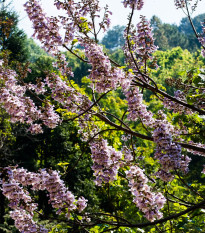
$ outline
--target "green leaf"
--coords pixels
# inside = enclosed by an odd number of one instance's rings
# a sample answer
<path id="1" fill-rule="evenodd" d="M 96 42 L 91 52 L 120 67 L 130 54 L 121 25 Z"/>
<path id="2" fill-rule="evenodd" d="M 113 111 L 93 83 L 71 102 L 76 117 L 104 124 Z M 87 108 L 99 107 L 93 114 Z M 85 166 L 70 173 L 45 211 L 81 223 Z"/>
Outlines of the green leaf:
<path id="1" fill-rule="evenodd" d="M 63 167 L 68 165 L 70 163 L 66 162 L 61 162 L 56 165 Z"/>
<path id="2" fill-rule="evenodd" d="M 72 46 L 73 45 L 79 41 L 76 39 L 75 38 L 72 42 Z"/>

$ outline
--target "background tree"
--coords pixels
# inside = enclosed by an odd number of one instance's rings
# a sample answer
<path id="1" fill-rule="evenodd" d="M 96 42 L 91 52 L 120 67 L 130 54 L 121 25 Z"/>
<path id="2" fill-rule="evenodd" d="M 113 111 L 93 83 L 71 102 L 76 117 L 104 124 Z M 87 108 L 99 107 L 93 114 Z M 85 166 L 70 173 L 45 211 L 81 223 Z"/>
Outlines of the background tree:
<path id="1" fill-rule="evenodd" d="M 154 16 L 153 16 L 151 20 L 151 26 L 152 24 L 154 31 L 153 29 L 156 45 L 158 45 L 160 50 L 165 50 L 173 48 L 179 46 L 183 49 L 187 49 L 193 51 L 193 47 L 189 47 L 189 41 L 187 37 L 187 36 L 180 32 L 179 28 L 175 25 L 168 24 L 162 23 L 160 19 L 158 17 Z"/>
<path id="2" fill-rule="evenodd" d="M 48 56 L 48 54 L 31 38 L 28 38 L 26 41 L 26 42 L 24 46 L 28 51 L 29 56 L 28 58 L 29 62 L 34 63 L 35 63 L 37 59 L 38 59 L 42 56 Z"/>
<path id="3" fill-rule="evenodd" d="M 29 54 L 27 49 L 26 48 L 26 40 L 27 38 L 25 33 L 21 30 L 19 30 L 17 26 L 18 22 L 18 17 L 16 13 L 9 9 L 9 4 L 5 6 L 5 3 L 0 3 L 0 47 L 1 51 L 6 50 L 11 52 L 10 59 L 12 60 L 16 60 L 20 62 L 25 62 L 28 58 Z"/>
<path id="4" fill-rule="evenodd" d="M 194 34 L 193 33 L 193 28 L 191 26 L 189 21 L 187 17 L 183 17 L 185 18 L 182 18 L 179 26 L 179 31 L 185 34 L 186 35 Z M 205 17 L 205 13 L 203 14 L 202 14 L 195 16 L 192 20 L 193 23 L 197 32 L 201 34 L 202 34 L 202 24 L 201 24 L 203 21 Z"/>
<path id="5" fill-rule="evenodd" d="M 115 49 L 120 47 L 124 45 L 125 40 L 123 36 L 125 28 L 125 26 L 121 26 L 117 25 L 118 26 L 114 26 L 111 30 L 109 30 L 103 38 L 101 42 L 107 49 Z"/>

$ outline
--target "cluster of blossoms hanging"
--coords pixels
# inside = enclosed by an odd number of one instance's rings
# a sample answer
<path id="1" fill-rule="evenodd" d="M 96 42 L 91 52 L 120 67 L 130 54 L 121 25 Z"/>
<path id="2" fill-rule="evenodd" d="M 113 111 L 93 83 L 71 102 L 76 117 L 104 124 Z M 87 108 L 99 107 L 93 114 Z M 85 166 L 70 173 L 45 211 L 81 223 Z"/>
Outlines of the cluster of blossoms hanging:
<path id="1" fill-rule="evenodd" d="M 109 146 L 106 140 L 101 139 L 101 140 L 92 142 L 90 147 L 91 149 L 93 163 L 92 169 L 94 170 L 94 174 L 96 177 L 95 183 L 100 186 L 104 181 L 104 183 L 108 183 L 111 181 L 115 180 L 120 166 L 120 161 L 122 157 L 122 153 Z"/>
<path id="2" fill-rule="evenodd" d="M 155 57 L 153 57 L 153 53 L 158 49 L 158 47 L 154 45 L 154 40 L 152 30 L 150 23 L 145 17 L 141 15 L 140 17 L 140 21 L 136 26 L 130 25 L 129 28 L 125 29 L 125 31 L 124 36 L 126 40 L 124 48 L 124 52 L 127 64 L 134 74 L 134 80 L 139 80 L 144 82 L 148 82 L 149 80 L 148 76 L 147 75 L 147 69 L 148 67 L 156 69 L 158 68 Z"/>
<path id="3" fill-rule="evenodd" d="M 12 168 L 8 167 L 3 169 L 1 175 L 5 175 L 0 181 L 2 185 L 2 190 L 3 194 L 8 198 L 9 202 L 9 206 L 13 209 L 11 212 L 11 216 L 15 222 L 15 226 L 22 232 L 30 233 L 31 232 L 40 232 L 45 233 L 49 231 L 33 221 L 34 212 L 37 211 L 37 204 L 32 202 L 32 199 L 28 192 L 23 188 L 31 186 L 34 191 L 41 190 L 47 190 L 49 194 L 49 202 L 51 203 L 52 207 L 57 209 L 57 214 L 64 212 L 67 218 L 70 218 L 70 213 L 77 209 L 80 213 L 87 206 L 85 197 L 81 197 L 76 201 L 74 196 L 65 186 L 64 182 L 60 178 L 60 176 L 58 172 L 50 170 L 40 170 L 39 173 L 28 172 L 26 169 L 20 168 Z"/>
<path id="4" fill-rule="evenodd" d="M 89 141 L 93 163 L 92 169 L 96 178 L 95 182 L 99 187 L 105 183 L 111 183 L 117 179 L 118 171 L 122 168 L 128 182 L 129 189 L 134 197 L 133 201 L 149 221 L 160 219 L 163 215 L 160 211 L 164 206 L 166 199 L 161 192 L 154 192 L 145 175 L 143 170 L 139 168 L 134 157 L 135 147 L 124 146 L 121 151 L 109 145 L 108 141 L 99 136 L 101 130 L 94 124 L 93 115 L 109 125 L 128 134 L 151 140 L 156 144 L 155 152 L 153 158 L 160 164 L 160 168 L 153 176 L 158 177 L 165 182 L 173 180 L 175 171 L 187 173 L 190 160 L 188 156 L 182 155 L 182 147 L 177 140 L 181 132 L 172 126 L 163 113 L 159 112 L 154 115 L 143 102 L 143 95 L 139 87 L 147 88 L 156 94 L 159 90 L 156 84 L 149 76 L 148 67 L 157 69 L 153 54 L 157 49 L 154 42 L 151 26 L 144 16 L 140 16 L 140 21 L 135 27 L 131 25 L 132 15 L 125 31 L 126 42 L 124 48 L 127 66 L 124 70 L 104 54 L 102 46 L 97 44 L 94 19 L 99 16 L 100 9 L 98 0 L 66 1 L 55 0 L 56 9 L 65 11 L 68 16 L 46 17 L 38 0 L 28 0 L 25 5 L 26 10 L 35 30 L 34 36 L 40 40 L 46 50 L 56 55 L 57 61 L 53 65 L 58 71 L 48 73 L 45 80 L 37 79 L 36 84 L 24 83 L 13 70 L 6 68 L 5 61 L 0 61 L 0 77 L 1 81 L 0 102 L 10 116 L 13 123 L 19 122 L 28 124 L 30 133 L 42 133 L 42 124 L 50 128 L 55 128 L 63 119 L 55 110 L 55 105 L 60 106 L 68 112 L 74 113 L 79 124 L 79 131 L 82 135 L 84 141 Z M 21 168 L 8 168 L 3 169 L 0 182 L 2 186 L 3 193 L 8 199 L 11 210 L 11 216 L 14 220 L 17 228 L 22 232 L 49 232 L 34 222 L 33 215 L 37 208 L 37 204 L 33 203 L 29 193 L 24 189 L 29 185 L 34 190 L 47 190 L 49 194 L 49 199 L 52 206 L 57 209 L 57 214 L 65 213 L 68 218 L 73 211 L 83 212 L 87 204 L 83 196 L 76 200 L 74 196 L 65 186 L 58 172 L 50 170 L 41 170 L 37 173 L 33 173 Z M 128 104 L 124 117 L 127 121 L 140 122 L 151 136 L 137 134 L 121 119 L 121 126 L 113 122 L 103 113 L 101 108 L 97 105 L 100 98 L 110 91 L 116 90 L 120 86 Z M 59 46 L 62 46 L 82 60 L 88 63 L 91 67 L 89 77 L 93 92 L 102 95 L 97 101 L 93 95 L 93 103 L 87 95 L 81 94 L 66 77 L 74 77 L 65 56 L 59 53 Z M 177 91 L 172 99 L 160 92 L 165 108 L 178 113 L 185 112 L 189 114 L 194 110 L 187 107 L 186 99 L 183 92 Z M 144 0 L 123 0 L 123 6 L 128 6 L 134 10 L 140 10 L 144 4 Z M 203 153 L 204 145 L 196 144 L 191 142 L 184 147 L 196 153 Z M 83 49 L 86 60 L 72 50 L 73 42 L 78 42 Z M 99 23 L 100 29 L 106 29 L 109 25 L 109 13 L 106 8 L 103 20 Z M 184 8 L 186 1 L 174 0 L 177 8 Z M 26 96 L 28 92 L 35 97 L 38 103 Z M 89 32 L 93 32 L 95 40 L 89 38 Z M 49 98 L 40 98 L 49 91 Z M 60 36 L 60 28 L 64 29 L 64 36 Z M 204 38 L 200 37 L 200 43 L 204 44 Z"/>
<path id="5" fill-rule="evenodd" d="M 128 119 L 134 121 L 140 120 L 145 126 L 153 129 L 153 137 L 154 141 L 157 145 L 156 147 L 155 158 L 158 159 L 162 167 L 156 174 L 164 181 L 171 181 L 174 177 L 168 172 L 179 169 L 185 173 L 189 172 L 188 171 L 188 166 L 191 159 L 187 156 L 181 155 L 181 146 L 173 142 L 172 135 L 175 134 L 175 135 L 179 134 L 170 123 L 166 120 L 166 116 L 163 113 L 159 112 L 160 117 L 154 120 L 152 112 L 148 111 L 146 105 L 142 101 L 142 97 L 143 95 L 139 93 L 139 87 L 135 87 L 127 91 L 126 96 L 128 103 Z"/>
<path id="6" fill-rule="evenodd" d="M 40 117 L 40 113 L 39 109 L 37 109 L 33 101 L 29 98 L 25 96 L 26 88 L 27 87 L 19 85 L 17 79 L 16 80 L 17 75 L 15 71 L 3 67 L 4 63 L 5 62 L 1 61 L 0 74 L 0 79 L 4 82 L 2 88 L 1 86 L 0 95 L 0 100 L 3 105 L 3 106 L 11 117 L 11 122 L 24 122 L 30 124 L 31 124 Z"/>
<path id="7" fill-rule="evenodd" d="M 203 47 L 202 52 L 201 52 L 203 57 L 205 57 L 205 22 L 203 22 L 201 23 L 202 27 L 202 32 L 203 32 L 202 36 L 199 36 L 199 41 Z"/>
<path id="8" fill-rule="evenodd" d="M 146 17 L 141 15 L 140 17 L 140 21 L 137 25 L 137 34 L 132 38 L 134 41 L 134 45 L 132 46 L 133 52 L 135 52 L 138 56 L 141 61 L 139 62 L 139 66 L 142 66 L 148 60 L 152 60 L 152 54 L 156 51 L 158 47 L 154 45 L 154 40 L 152 30 L 150 24 L 150 22 L 146 20 Z"/>
<path id="9" fill-rule="evenodd" d="M 124 0 L 123 3 L 125 8 L 127 8 L 128 5 L 130 8 L 133 8 L 134 5 L 134 9 L 141 10 L 144 4 L 144 0 Z"/>
<path id="10" fill-rule="evenodd" d="M 164 206 L 164 204 L 166 201 L 165 197 L 160 193 L 154 194 L 156 193 L 151 192 L 150 188 L 147 184 L 148 180 L 145 176 L 143 172 L 139 167 L 135 166 L 131 166 L 129 170 L 127 171 L 126 172 L 126 176 L 129 181 L 129 184 L 130 190 L 134 197 L 135 197 L 133 201 L 140 210 L 144 213 L 146 217 L 149 221 L 153 221 L 162 217 L 162 213 L 158 211 Z"/>
<path id="11" fill-rule="evenodd" d="M 41 6 L 37 0 L 33 0 L 31 1 L 27 1 L 24 6 L 29 17 L 33 24 L 34 32 L 33 36 L 43 43 L 44 47 L 48 52 L 52 51 L 56 51 L 57 47 L 61 45 L 62 45 L 63 41 L 59 33 L 59 20 L 55 17 L 47 17 L 45 13 L 43 11 L 41 7 Z"/>
<path id="12" fill-rule="evenodd" d="M 184 8 L 186 5 L 186 0 L 175 0 L 175 5 L 177 9 L 180 8 Z"/>
<path id="13" fill-rule="evenodd" d="M 146 125 L 150 127 L 152 127 L 154 123 L 154 121 L 153 114 L 149 111 L 147 111 L 147 107 L 144 103 L 143 105 L 143 94 L 141 94 L 138 87 L 132 87 L 134 88 L 130 88 L 130 90 L 125 94 L 127 102 L 128 102 L 128 111 L 129 113 L 127 118 L 130 120 L 135 121 L 140 120 Z"/>
<path id="14" fill-rule="evenodd" d="M 41 107 L 37 107 L 37 106 L 32 99 L 26 96 L 26 91 L 34 88 L 36 88 L 29 83 L 27 89 L 26 84 L 22 86 L 19 82 L 17 78 L 18 76 L 16 72 L 5 67 L 2 60 L 2 65 L 0 68 L 0 78 L 2 82 L 2 86 L 0 92 L 0 102 L 11 117 L 11 122 L 15 123 L 16 122 L 23 122 L 32 126 L 28 129 L 33 133 L 41 133 L 42 131 L 40 124 L 36 123 L 40 120 L 47 126 L 51 128 L 55 128 L 60 121 L 60 117 L 55 111 L 53 106 L 48 101 L 44 101 L 44 103 Z M 44 84 L 41 84 L 37 90 L 37 92 L 43 92 L 46 90 L 41 90 L 44 88 Z"/>
<path id="15" fill-rule="evenodd" d="M 155 158 L 158 159 L 162 167 L 157 173 L 157 174 L 161 179 L 165 181 L 169 181 L 173 179 L 175 177 L 170 174 L 171 169 L 173 171 L 180 170 L 184 173 L 188 173 L 188 168 L 189 162 L 192 160 L 187 156 L 185 156 L 181 154 L 181 146 L 173 141 L 172 136 L 174 130 L 173 126 L 169 124 L 165 118 L 164 114 L 160 113 L 160 119 L 156 119 L 155 122 L 154 127 L 155 125 L 155 130 L 153 131 L 153 135 L 154 141 L 157 145 L 156 147 Z"/>
<path id="16" fill-rule="evenodd" d="M 109 57 L 104 54 L 102 46 L 97 45 L 86 41 L 83 45 L 85 49 L 85 54 L 88 59 L 90 65 L 91 63 L 92 67 L 91 72 L 89 76 L 89 77 L 92 82 L 92 87 L 96 92 L 100 93 L 104 93 L 110 90 L 115 90 L 119 85 L 125 79 L 125 75 L 122 69 L 112 67 L 110 62 Z"/>

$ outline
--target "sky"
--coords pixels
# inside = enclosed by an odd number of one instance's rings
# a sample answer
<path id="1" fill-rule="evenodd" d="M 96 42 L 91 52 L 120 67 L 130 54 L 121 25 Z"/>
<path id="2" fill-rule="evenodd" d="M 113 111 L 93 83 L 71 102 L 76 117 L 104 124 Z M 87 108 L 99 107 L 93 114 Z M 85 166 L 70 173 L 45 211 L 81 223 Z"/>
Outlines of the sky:
<path id="1" fill-rule="evenodd" d="M 174 5 L 174 0 L 145 0 L 144 8 L 140 11 L 136 11 L 133 19 L 133 23 L 136 24 L 140 15 L 145 15 L 149 19 L 154 15 L 158 16 L 164 23 L 179 24 L 181 20 L 185 15 L 181 9 L 177 10 Z M 127 17 L 130 11 L 130 8 L 125 9 L 122 4 L 122 0 L 100 0 L 101 5 L 102 7 L 107 4 L 112 12 L 111 20 L 112 22 L 111 27 L 117 25 L 127 25 Z M 12 8 L 18 13 L 20 17 L 19 27 L 24 30 L 29 37 L 33 34 L 32 25 L 29 20 L 24 9 L 23 5 L 27 0 L 13 0 Z M 45 10 L 49 16 L 54 15 L 56 16 L 57 12 L 56 8 L 53 5 L 53 0 L 41 0 L 42 5 Z M 193 17 L 199 14 L 205 13 L 205 0 L 199 1 L 198 7 L 196 11 L 193 15 Z"/>

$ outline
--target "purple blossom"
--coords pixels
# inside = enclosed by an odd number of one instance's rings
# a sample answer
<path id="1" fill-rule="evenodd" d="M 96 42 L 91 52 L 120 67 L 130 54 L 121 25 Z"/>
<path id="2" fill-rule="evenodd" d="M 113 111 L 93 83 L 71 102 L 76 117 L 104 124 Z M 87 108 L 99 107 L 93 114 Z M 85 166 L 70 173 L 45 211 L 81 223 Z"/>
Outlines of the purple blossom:
<path id="1" fill-rule="evenodd" d="M 125 8 L 127 8 L 128 5 L 130 8 L 134 7 L 134 9 L 141 10 L 144 4 L 144 0 L 125 0 L 122 2 Z"/>
<path id="2" fill-rule="evenodd" d="M 44 124 L 50 128 L 55 128 L 61 121 L 60 122 L 60 117 L 55 111 L 53 105 L 49 104 L 51 103 L 46 102 L 44 107 L 41 107 L 42 113 L 42 114 L 41 118 Z"/>
<path id="3" fill-rule="evenodd" d="M 203 47 L 202 51 L 201 52 L 202 56 L 205 57 L 205 21 L 201 23 L 202 26 L 202 30 L 203 34 L 201 36 L 200 35 L 198 39 L 201 44 Z"/>
<path id="4" fill-rule="evenodd" d="M 95 91 L 99 93 L 103 93 L 109 90 L 115 89 L 119 86 L 121 82 L 125 82 L 125 75 L 121 68 L 112 67 L 110 62 L 109 57 L 104 54 L 102 46 L 93 43 L 88 41 L 85 45 L 85 43 L 81 44 L 84 46 L 85 50 L 85 54 L 88 58 L 89 62 L 92 66 L 91 72 L 89 76 L 92 82 L 92 86 Z"/>
<path id="5" fill-rule="evenodd" d="M 181 146 L 173 141 L 172 138 L 172 133 L 174 130 L 172 126 L 165 119 L 165 115 L 160 112 L 158 113 L 161 115 L 161 119 L 155 119 L 155 123 L 154 127 L 153 136 L 154 141 L 157 145 L 155 150 L 155 158 L 158 159 L 162 167 L 162 169 L 165 173 L 160 172 L 156 174 L 165 181 L 170 181 L 171 178 L 175 178 L 168 172 L 179 169 L 185 173 L 189 172 L 188 171 L 188 167 L 189 163 L 192 160 L 187 156 L 185 156 L 181 155 Z M 165 174 L 167 174 L 167 176 L 165 179 Z"/>
<path id="6" fill-rule="evenodd" d="M 153 115 L 149 110 L 148 112 L 147 107 L 144 103 L 143 105 L 143 96 L 140 92 L 138 87 L 133 87 L 125 94 L 126 98 L 126 99 L 128 102 L 128 113 L 129 111 L 128 118 L 129 120 L 136 121 L 139 119 L 147 126 L 152 127 L 152 126 L 154 122 Z"/>
<path id="7" fill-rule="evenodd" d="M 144 213 L 146 218 L 150 221 L 155 221 L 153 220 L 158 219 L 162 218 L 162 213 L 158 211 L 163 207 L 166 200 L 162 194 L 160 193 L 154 194 L 156 193 L 151 192 L 150 188 L 147 184 L 148 180 L 145 176 L 142 170 L 137 166 L 131 166 L 129 170 L 127 171 L 126 172 L 126 176 L 129 181 L 129 184 L 130 190 L 134 197 L 133 201 L 140 210 Z"/>
<path id="8" fill-rule="evenodd" d="M 120 166 L 120 161 L 122 157 L 122 153 L 118 151 L 116 151 L 113 147 L 109 146 L 108 145 L 107 141 L 103 139 L 99 139 L 90 143 L 91 152 L 92 154 L 91 156 L 94 163 L 92 167 L 93 171 L 94 169 L 94 174 L 96 177 L 95 183 L 100 186 L 101 186 L 103 182 L 108 183 L 116 179 L 117 173 Z"/>
<path id="9" fill-rule="evenodd" d="M 27 191 L 22 187 L 31 186 L 33 190 L 47 190 L 49 194 L 49 200 L 53 208 L 57 208 L 57 214 L 59 214 L 63 211 L 66 211 L 66 216 L 70 219 L 70 213 L 74 210 L 83 211 L 87 205 L 87 201 L 84 197 L 80 197 L 76 203 L 76 201 L 74 196 L 65 186 L 64 182 L 60 178 L 59 172 L 50 170 L 47 172 L 46 170 L 42 170 L 38 173 L 29 172 L 25 169 L 21 168 L 12 168 L 8 167 L 3 169 L 7 172 L 7 178 L 1 180 L 2 186 L 3 195 L 9 200 L 9 206 L 14 210 L 9 213 L 15 222 L 15 226 L 22 232 L 44 232 L 44 233 L 48 232 L 47 230 L 38 225 L 33 221 L 33 217 L 34 213 L 37 208 L 37 204 L 33 203 L 28 191 Z"/>
<path id="10" fill-rule="evenodd" d="M 179 9 L 180 8 L 184 8 L 186 5 L 186 0 L 174 0 L 176 8 Z"/>
<path id="11" fill-rule="evenodd" d="M 33 217 L 27 212 L 23 209 L 16 209 L 10 212 L 10 214 L 11 218 L 14 219 L 15 223 L 15 226 L 20 232 L 25 233 L 48 233 L 48 230 L 42 227 L 43 226 L 39 226 L 33 221 Z"/>
<path id="12" fill-rule="evenodd" d="M 0 78 L 3 82 L 3 84 L 0 90 L 0 104 L 1 102 L 4 108 L 10 116 L 13 123 L 18 122 L 31 124 L 35 121 L 39 119 L 41 117 L 41 113 L 39 109 L 35 106 L 35 104 L 30 98 L 25 96 L 26 88 L 25 86 L 20 85 L 17 79 L 17 75 L 15 71 L 6 68 L 2 66 L 1 68 L 0 66 Z"/>
<path id="13" fill-rule="evenodd" d="M 175 177 L 171 174 L 169 172 L 174 170 L 179 169 L 185 173 L 189 172 L 188 171 L 188 166 L 191 159 L 187 156 L 181 155 L 181 148 L 179 144 L 173 142 L 172 138 L 172 134 L 178 135 L 178 133 L 169 122 L 165 119 L 165 115 L 161 112 L 159 112 L 160 118 L 154 120 L 152 112 L 148 111 L 146 105 L 143 104 L 142 99 L 142 94 L 139 93 L 139 87 L 133 87 L 125 94 L 128 102 L 128 113 L 128 119 L 136 122 L 139 118 L 145 126 L 153 129 L 153 137 L 154 141 L 157 145 L 155 150 L 155 158 L 158 159 L 162 167 L 160 170 L 162 170 L 165 172 L 158 172 L 155 174 L 165 181 L 169 181 Z M 166 173 L 168 175 L 165 177 Z"/>
<path id="14" fill-rule="evenodd" d="M 147 66 L 147 61 L 151 61 L 151 63 L 150 67 L 155 68 L 157 69 L 158 67 L 155 60 L 152 55 L 158 48 L 158 47 L 154 45 L 154 40 L 151 25 L 150 27 L 150 22 L 146 20 L 145 16 L 140 15 L 140 22 L 138 23 L 136 28 L 132 27 L 130 28 L 128 36 L 127 33 L 127 29 L 125 29 L 125 33 L 126 43 L 124 48 L 124 52 L 126 57 L 126 60 L 130 68 L 137 73 L 139 73 L 139 69 L 142 69 L 142 72 L 144 72 L 144 68 L 148 67 Z M 139 75 L 137 76 L 145 81 L 141 74 L 137 74 Z"/>
<path id="15" fill-rule="evenodd" d="M 48 52 L 51 51 L 55 52 L 58 51 L 58 46 L 62 45 L 63 41 L 59 33 L 59 24 L 58 26 L 59 20 L 55 17 L 47 17 L 45 13 L 44 13 L 38 0 L 28 0 L 24 5 L 26 11 L 30 20 L 32 21 L 34 30 L 35 31 L 33 35 L 35 37 L 39 40 L 40 40 L 44 47 Z"/>

